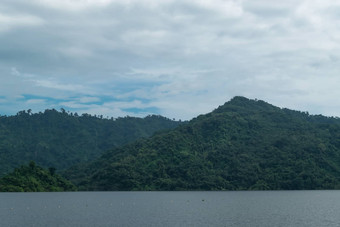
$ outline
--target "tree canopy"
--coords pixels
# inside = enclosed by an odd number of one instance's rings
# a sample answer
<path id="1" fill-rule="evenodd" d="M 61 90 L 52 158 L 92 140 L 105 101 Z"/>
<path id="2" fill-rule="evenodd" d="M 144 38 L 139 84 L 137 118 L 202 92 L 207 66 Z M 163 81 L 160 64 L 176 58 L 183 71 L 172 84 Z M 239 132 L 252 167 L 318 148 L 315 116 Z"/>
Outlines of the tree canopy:
<path id="1" fill-rule="evenodd" d="M 161 116 L 152 115 L 144 118 L 128 117 L 106 119 L 101 116 L 92 116 L 88 114 L 80 115 L 66 112 L 63 108 L 59 111 L 53 109 L 42 112 L 33 114 L 31 110 L 25 111 L 21 111 L 15 116 L 0 116 L 0 177 L 11 171 L 16 167 L 33 160 L 38 164 L 44 167 L 54 166 L 58 170 L 66 169 L 75 164 L 93 160 L 98 157 L 107 150 L 126 144 L 140 138 L 151 136 L 154 132 L 173 128 L 180 124 L 180 122 L 171 120 Z"/>
<path id="2" fill-rule="evenodd" d="M 85 165 L 79 165 L 68 170 L 65 175 L 83 190 L 270 190 L 311 189 L 340 189 L 340 120 L 336 118 L 310 115 L 308 113 L 279 108 L 260 100 L 252 100 L 242 97 L 236 97 L 206 115 L 201 115 L 187 123 L 167 132 L 158 133 L 150 138 L 141 140 L 112 150 L 103 154 L 100 158 Z"/>
<path id="3" fill-rule="evenodd" d="M 55 174 L 55 168 L 44 169 L 36 165 L 35 161 L 31 161 L 28 165 L 23 165 L 19 168 L 15 168 L 13 172 L 5 176 L 0 179 L 0 192 L 42 192 L 65 191 L 75 191 L 76 187 L 70 182 L 63 178 L 59 175 Z"/>

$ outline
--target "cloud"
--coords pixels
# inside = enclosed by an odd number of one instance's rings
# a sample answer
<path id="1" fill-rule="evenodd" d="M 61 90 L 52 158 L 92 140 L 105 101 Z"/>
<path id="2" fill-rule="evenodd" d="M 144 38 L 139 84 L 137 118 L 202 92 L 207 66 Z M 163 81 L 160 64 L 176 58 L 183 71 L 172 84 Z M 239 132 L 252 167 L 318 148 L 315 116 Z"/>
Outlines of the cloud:
<path id="1" fill-rule="evenodd" d="M 91 103 L 100 102 L 100 98 L 96 97 L 81 97 L 80 99 L 79 97 L 79 102 L 82 103 Z"/>
<path id="2" fill-rule="evenodd" d="M 19 71 L 14 67 L 12 67 L 11 70 L 11 74 L 15 76 L 20 76 L 21 75 Z"/>
<path id="3" fill-rule="evenodd" d="M 33 80 L 33 81 L 36 85 L 37 86 L 59 90 L 72 91 L 80 91 L 84 90 L 84 86 L 83 86 L 79 84 L 60 84 L 57 82 L 49 80 Z"/>
<path id="4" fill-rule="evenodd" d="M 0 12 L 0 34 L 1 36 L 1 32 L 5 32 L 12 29 L 17 29 L 27 27 L 36 26 L 40 26 L 44 24 L 44 20 L 39 17 L 32 15 L 11 15 L 5 14 Z"/>
<path id="5" fill-rule="evenodd" d="M 340 107 L 333 97 L 339 97 L 338 84 L 340 49 L 339 15 L 340 3 L 328 0 L 311 0 L 274 2 L 267 0 L 210 0 L 206 1 L 174 0 L 129 0 L 125 1 L 111 0 L 34 0 L 30 1 L 16 0 L 2 0 L 0 6 L 0 97 L 12 105 L 0 104 L 3 111 L 10 115 L 33 104 L 36 109 L 67 107 L 73 110 L 106 115 L 159 113 L 172 118 L 190 119 L 201 113 L 206 113 L 236 95 L 243 95 L 253 98 L 263 99 L 276 105 L 330 115 L 340 115 Z M 16 98 L 28 94 L 37 97 L 22 99 Z"/>
<path id="6" fill-rule="evenodd" d="M 46 101 L 43 99 L 30 99 L 26 101 L 26 104 L 29 105 L 33 105 L 40 104 L 38 105 L 44 104 L 42 105 L 46 104 Z"/>
<path id="7" fill-rule="evenodd" d="M 94 7 L 104 7 L 108 5 L 112 2 L 115 2 L 111 0 L 59 0 L 58 2 L 51 0 L 33 0 L 33 4 L 42 5 L 45 7 L 57 10 L 66 11 L 79 11 L 86 10 L 90 9 Z"/>

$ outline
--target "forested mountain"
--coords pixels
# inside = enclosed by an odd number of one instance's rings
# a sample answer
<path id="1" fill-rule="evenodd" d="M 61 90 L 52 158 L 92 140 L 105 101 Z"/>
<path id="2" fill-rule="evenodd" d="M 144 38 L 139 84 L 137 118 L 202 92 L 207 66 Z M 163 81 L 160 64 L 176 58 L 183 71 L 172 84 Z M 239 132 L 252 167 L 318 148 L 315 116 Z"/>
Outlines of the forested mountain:
<path id="1" fill-rule="evenodd" d="M 53 109 L 40 113 L 32 114 L 30 110 L 26 111 L 21 111 L 15 116 L 0 116 L 0 176 L 4 175 L 19 166 L 32 160 L 44 167 L 55 167 L 58 171 L 66 168 L 78 163 L 92 160 L 100 156 L 104 151 L 114 148 L 143 137 L 150 137 L 155 131 L 168 129 L 176 127 L 180 122 L 170 120 L 164 117 L 154 115 L 143 118 L 128 117 L 113 119 L 105 119 L 101 116 L 93 116 L 86 114 L 79 116 L 77 114 L 69 113 L 62 109 L 60 112 Z"/>
<path id="2" fill-rule="evenodd" d="M 308 113 L 279 108 L 262 101 L 252 100 L 242 97 L 236 97 L 208 114 L 201 115 L 187 123 L 167 132 L 159 133 L 153 136 L 107 152 L 97 160 L 88 164 L 75 167 L 67 171 L 65 175 L 83 190 L 258 190 L 270 189 L 274 190 L 283 189 L 340 189 L 340 118 L 309 115 Z"/>
<path id="3" fill-rule="evenodd" d="M 43 192 L 66 191 L 75 191 L 76 187 L 70 182 L 63 178 L 59 175 L 55 173 L 55 168 L 44 169 L 36 165 L 34 161 L 30 161 L 29 165 L 22 165 L 21 167 L 17 168 L 11 173 L 1 178 L 0 179 L 0 192 Z"/>

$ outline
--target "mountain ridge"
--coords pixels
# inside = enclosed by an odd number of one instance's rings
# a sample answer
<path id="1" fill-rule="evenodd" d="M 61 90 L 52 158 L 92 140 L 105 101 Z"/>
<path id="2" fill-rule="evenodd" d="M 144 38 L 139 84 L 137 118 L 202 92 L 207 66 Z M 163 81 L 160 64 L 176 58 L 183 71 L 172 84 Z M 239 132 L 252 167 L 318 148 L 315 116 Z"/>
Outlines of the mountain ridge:
<path id="1" fill-rule="evenodd" d="M 42 112 L 32 114 L 30 110 L 26 111 L 21 111 L 15 116 L 0 116 L 0 176 L 9 172 L 15 168 L 32 160 L 43 167 L 53 167 L 58 170 L 62 170 L 78 163 L 88 161 L 100 156 L 105 151 L 133 141 L 139 138 L 151 136 L 155 132 L 161 130 L 166 130 L 175 127 L 181 123 L 161 116 L 151 115 L 144 118 L 130 117 L 122 117 L 115 119 L 106 119 L 101 116 L 92 116 L 88 114 L 84 114 L 78 117 L 78 114 L 68 113 L 64 110 L 58 111 L 53 109 Z"/>

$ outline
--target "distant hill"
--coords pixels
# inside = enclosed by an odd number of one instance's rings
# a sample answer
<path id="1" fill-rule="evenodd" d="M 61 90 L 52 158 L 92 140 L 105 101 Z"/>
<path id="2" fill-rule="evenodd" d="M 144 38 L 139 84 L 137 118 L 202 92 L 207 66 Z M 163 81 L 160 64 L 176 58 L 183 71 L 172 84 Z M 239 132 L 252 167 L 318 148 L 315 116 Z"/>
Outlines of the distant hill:
<path id="1" fill-rule="evenodd" d="M 76 187 L 70 182 L 66 180 L 59 175 L 55 173 L 55 168 L 50 168 L 49 170 L 41 168 L 35 164 L 32 160 L 28 165 L 22 165 L 21 167 L 17 168 L 11 173 L 1 178 L 0 179 L 0 192 L 44 192 L 67 191 L 75 191 Z"/>
<path id="2" fill-rule="evenodd" d="M 69 114 L 65 110 L 57 111 L 53 109 L 38 113 L 32 114 L 30 110 L 26 111 L 21 111 L 15 116 L 0 116 L 0 176 L 1 176 L 11 171 L 15 168 L 32 160 L 44 167 L 53 167 L 59 170 L 65 169 L 76 164 L 92 160 L 98 157 L 105 151 L 133 141 L 139 138 L 151 136 L 155 131 L 171 129 L 177 126 L 181 123 L 159 116 L 148 116 L 144 118 L 126 117 L 114 119 L 103 119 L 102 116 L 93 116 L 86 114 L 79 116 L 73 113 Z"/>
<path id="3" fill-rule="evenodd" d="M 295 111 L 276 107 L 263 101 L 253 100 L 242 97 L 236 97 L 208 114 L 201 115 L 187 123 L 167 132 L 157 134 L 148 139 L 144 139 L 122 147 L 107 152 L 98 159 L 86 165 L 80 165 L 69 170 L 64 174 L 82 190 L 255 190 L 326 189 L 340 189 L 340 119 L 318 115 L 314 116 L 304 112 Z"/>

